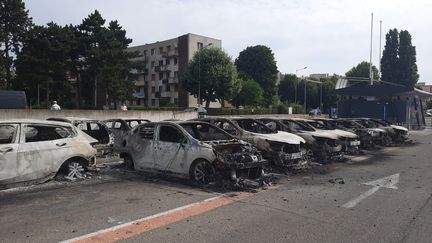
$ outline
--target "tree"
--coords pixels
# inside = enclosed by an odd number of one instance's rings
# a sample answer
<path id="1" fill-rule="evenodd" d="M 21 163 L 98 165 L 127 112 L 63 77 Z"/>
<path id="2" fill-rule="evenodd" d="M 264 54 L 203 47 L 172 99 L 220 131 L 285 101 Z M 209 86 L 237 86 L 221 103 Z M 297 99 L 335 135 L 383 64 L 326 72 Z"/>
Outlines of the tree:
<path id="1" fill-rule="evenodd" d="M 80 48 L 77 49 L 77 54 L 74 55 L 74 65 L 77 65 L 74 69 L 80 75 L 79 86 L 79 92 L 85 106 L 92 106 L 99 109 L 109 101 L 123 101 L 132 97 L 134 86 L 133 80 L 129 76 L 129 72 L 131 68 L 138 65 L 131 62 L 129 58 L 135 57 L 136 53 L 126 52 L 126 49 L 132 40 L 126 37 L 126 31 L 119 25 L 117 21 L 111 21 L 106 28 L 104 25 L 105 21 L 97 10 L 86 18 L 83 21 L 77 28 L 76 35 L 78 36 Z M 108 98 L 104 95 L 98 95 L 107 93 Z"/>
<path id="2" fill-rule="evenodd" d="M 27 31 L 32 24 L 32 20 L 28 16 L 28 10 L 25 10 L 25 4 L 20 0 L 0 0 L 0 79 L 1 77 L 0 83 L 6 83 L 3 85 L 7 88 L 11 88 L 12 70 L 14 62 L 13 60 L 13 56 L 18 54 L 20 50 L 22 41 L 25 36 Z"/>
<path id="3" fill-rule="evenodd" d="M 263 100 L 263 94 L 264 92 L 260 85 L 254 80 L 250 79 L 245 79 L 247 80 L 241 80 L 241 89 L 239 93 L 233 98 L 233 102 L 237 107 L 240 105 L 246 106 L 248 105 L 252 105 L 256 106 L 261 104 Z"/>
<path id="4" fill-rule="evenodd" d="M 384 47 L 383 54 L 381 60 L 381 79 L 385 81 L 394 82 L 398 80 L 399 73 L 398 54 L 399 44 L 398 31 L 397 29 L 389 30 L 389 31 L 386 35 L 386 42 Z"/>
<path id="5" fill-rule="evenodd" d="M 218 48 L 204 48 L 194 54 L 193 58 L 189 63 L 184 74 L 181 77 L 180 82 L 183 88 L 195 96 L 200 96 L 200 99 L 206 101 L 206 107 L 208 108 L 210 103 L 217 100 L 222 103 L 223 100 L 230 100 L 233 96 L 239 92 L 240 86 L 237 76 L 237 71 L 230 57 L 225 52 Z"/>
<path id="6" fill-rule="evenodd" d="M 15 89 L 25 90 L 30 100 L 35 101 L 38 97 L 38 90 L 42 90 L 47 105 L 50 100 L 59 100 L 61 104 L 69 101 L 71 97 L 71 84 L 68 79 L 68 71 L 69 69 L 67 61 L 70 50 L 70 45 L 69 41 L 73 34 L 67 29 L 50 22 L 47 26 L 34 26 L 29 32 L 26 39 L 23 40 L 23 46 L 22 51 L 18 54 L 16 62 L 16 70 L 17 76 L 13 84 Z"/>
<path id="7" fill-rule="evenodd" d="M 365 61 L 360 62 L 358 65 L 351 68 L 345 75 L 347 77 L 360 77 L 369 78 L 370 76 L 370 63 Z M 372 67 L 373 78 L 377 80 L 379 79 L 379 75 L 378 70 L 373 64 Z"/>
<path id="8" fill-rule="evenodd" d="M 256 45 L 258 46 L 248 47 L 240 53 L 238 58 L 234 61 L 241 77 L 247 79 L 252 79 L 258 82 L 264 91 L 264 102 L 266 105 L 270 105 L 273 103 L 274 97 L 277 93 L 277 88 L 276 83 L 278 70 L 276 64 L 272 50 L 268 47 L 263 45 Z"/>
<path id="9" fill-rule="evenodd" d="M 294 103 L 295 101 L 295 94 L 298 82 L 298 80 L 295 74 L 285 74 L 279 85 L 279 93 L 281 101 L 286 102 Z"/>
<path id="10" fill-rule="evenodd" d="M 389 31 L 386 35 L 386 42 L 381 61 L 381 65 L 382 77 L 383 80 L 404 85 L 408 87 L 414 87 L 417 82 L 419 78 L 416 62 L 416 51 L 415 46 L 412 45 L 411 36 L 409 32 L 405 30 L 398 32 L 397 29 L 394 29 Z"/>
<path id="11" fill-rule="evenodd" d="M 410 33 L 407 31 L 400 31 L 399 38 L 399 71 L 400 76 L 398 81 L 403 84 L 409 87 L 414 87 L 418 80 L 419 76 L 417 72 L 416 57 L 416 50 L 414 46 L 412 46 Z"/>

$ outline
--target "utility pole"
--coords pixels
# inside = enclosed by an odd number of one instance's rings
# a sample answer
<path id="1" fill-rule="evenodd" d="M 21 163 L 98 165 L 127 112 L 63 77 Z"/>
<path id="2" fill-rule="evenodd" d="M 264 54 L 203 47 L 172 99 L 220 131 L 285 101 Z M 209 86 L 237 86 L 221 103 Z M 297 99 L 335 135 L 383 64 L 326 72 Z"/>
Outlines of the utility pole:
<path id="1" fill-rule="evenodd" d="M 307 69 L 307 66 L 305 66 L 305 67 L 297 69 L 296 70 L 296 82 L 294 87 L 295 91 L 295 102 L 293 103 L 297 103 L 297 92 L 298 80 L 297 75 L 298 71 L 302 70 Z"/>
<path id="2" fill-rule="evenodd" d="M 370 85 L 373 85 L 373 81 L 372 64 L 372 47 L 373 31 L 373 13 L 371 13 L 371 32 L 370 49 L 370 66 L 369 70 L 370 78 Z"/>

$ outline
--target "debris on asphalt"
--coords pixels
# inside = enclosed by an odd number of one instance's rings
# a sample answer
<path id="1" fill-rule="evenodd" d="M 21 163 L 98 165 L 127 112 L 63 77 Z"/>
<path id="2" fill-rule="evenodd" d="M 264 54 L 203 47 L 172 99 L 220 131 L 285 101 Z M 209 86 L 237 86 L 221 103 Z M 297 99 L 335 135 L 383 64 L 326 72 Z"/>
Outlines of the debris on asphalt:
<path id="1" fill-rule="evenodd" d="M 335 184 L 337 183 L 338 184 L 345 184 L 345 182 L 343 178 L 331 178 L 333 179 L 329 179 L 328 182 Z"/>

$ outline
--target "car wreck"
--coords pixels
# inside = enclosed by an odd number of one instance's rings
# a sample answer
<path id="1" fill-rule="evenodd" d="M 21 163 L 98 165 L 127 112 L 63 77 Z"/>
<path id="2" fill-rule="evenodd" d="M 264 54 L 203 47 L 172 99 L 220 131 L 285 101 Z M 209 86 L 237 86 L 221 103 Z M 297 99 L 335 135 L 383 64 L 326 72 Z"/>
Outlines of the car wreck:
<path id="1" fill-rule="evenodd" d="M 109 154 L 113 151 L 114 138 L 111 132 L 105 124 L 98 120 L 85 118 L 71 117 L 60 118 L 56 117 L 57 118 L 48 118 L 47 121 L 55 121 L 64 122 L 72 124 L 79 129 L 91 137 L 98 141 L 92 146 L 98 150 L 98 156 L 101 156 Z"/>
<path id="2" fill-rule="evenodd" d="M 280 166 L 296 170 L 308 168 L 308 161 L 306 157 L 305 140 L 297 135 L 291 133 L 270 129 L 262 123 L 256 120 L 247 118 L 234 118 L 230 119 L 224 118 L 203 118 L 199 121 L 204 121 L 212 124 L 224 130 L 235 137 L 250 143 L 262 151 L 264 157 L 272 162 L 273 165 Z"/>
<path id="3" fill-rule="evenodd" d="M 0 187 L 9 187 L 22 184 L 28 184 L 46 181 L 57 175 L 62 175 L 69 179 L 82 178 L 86 167 L 95 163 L 96 150 L 90 145 L 97 141 L 77 129 L 72 125 L 60 122 L 32 120 L 8 120 L 0 122 Z"/>
<path id="4" fill-rule="evenodd" d="M 298 131 L 300 137 L 301 136 L 308 142 L 312 145 L 307 153 L 313 156 L 318 159 L 320 163 L 326 163 L 328 160 L 339 159 L 343 158 L 342 146 L 338 136 L 332 133 L 327 132 L 318 130 L 307 124 L 301 122 L 305 119 L 297 118 L 293 118 L 289 119 L 280 119 L 280 121 L 291 129 Z"/>
<path id="5" fill-rule="evenodd" d="M 368 128 L 362 125 L 357 122 L 352 120 L 338 119 L 330 119 L 326 120 L 321 121 L 326 122 L 330 125 L 346 131 L 352 132 L 358 135 L 360 140 L 360 148 L 365 149 L 369 149 L 374 147 L 375 145 L 374 140 L 375 142 L 378 138 L 379 140 L 380 133 L 380 129 L 372 128 Z"/>
<path id="6" fill-rule="evenodd" d="M 396 125 L 393 124 L 385 120 L 371 118 L 370 120 L 374 122 L 378 125 L 378 127 L 382 128 L 388 131 L 391 138 L 392 138 L 393 142 L 397 144 L 402 143 L 408 142 L 410 141 L 408 129 L 402 126 Z"/>
<path id="7" fill-rule="evenodd" d="M 185 178 L 189 178 L 197 183 L 206 184 L 214 180 L 220 175 L 227 177 L 237 183 L 244 179 L 255 179 L 260 178 L 263 174 L 263 167 L 267 162 L 262 156 L 259 150 L 249 144 L 239 140 L 233 137 L 221 129 L 207 123 L 201 122 L 192 121 L 188 122 L 168 122 L 148 123 L 139 125 L 132 129 L 124 144 L 125 151 L 120 154 L 129 168 L 141 171 L 149 171 L 163 173 Z"/>
<path id="8" fill-rule="evenodd" d="M 358 136 L 354 133 L 346 131 L 333 127 L 332 126 L 322 122 L 323 121 L 309 120 L 305 120 L 302 122 L 308 124 L 316 129 L 316 130 L 321 131 L 325 131 L 337 135 L 342 146 L 342 151 L 347 154 L 355 154 L 359 153 L 360 140 L 359 140 Z"/>
<path id="9" fill-rule="evenodd" d="M 374 132 L 379 134 L 380 135 L 376 136 L 371 137 L 376 145 L 386 146 L 390 146 L 393 142 L 391 134 L 394 130 L 391 128 L 384 129 L 384 128 L 368 118 L 344 118 L 344 120 L 351 120 L 356 122 L 369 129 L 373 129 Z"/>
<path id="10" fill-rule="evenodd" d="M 296 134 L 301 137 L 306 141 L 305 150 L 306 148 L 306 156 L 308 160 L 313 160 L 319 162 L 326 162 L 328 158 L 337 155 L 342 149 L 341 145 L 338 145 L 338 136 L 325 132 L 320 132 L 310 127 L 303 124 L 297 122 L 293 120 L 285 119 L 261 118 L 263 119 L 258 119 L 271 128 Z"/>
<path id="11" fill-rule="evenodd" d="M 143 123 L 147 123 L 151 121 L 146 119 L 136 118 L 128 118 L 126 119 L 111 119 L 102 121 L 108 128 L 112 134 L 113 136 L 113 149 L 115 152 L 119 152 L 123 151 L 124 146 L 123 145 L 125 138 L 131 129 L 136 126 Z"/>

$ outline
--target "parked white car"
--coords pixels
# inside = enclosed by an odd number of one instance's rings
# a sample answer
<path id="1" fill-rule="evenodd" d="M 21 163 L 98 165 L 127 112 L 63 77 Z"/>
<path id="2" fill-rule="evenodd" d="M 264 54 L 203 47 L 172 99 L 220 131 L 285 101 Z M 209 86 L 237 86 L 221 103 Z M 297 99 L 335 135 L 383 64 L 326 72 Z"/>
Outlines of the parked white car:
<path id="1" fill-rule="evenodd" d="M 217 174 L 225 175 L 234 180 L 241 178 L 250 179 L 255 179 L 261 177 L 262 173 L 262 167 L 266 162 L 262 157 L 258 149 L 245 142 L 237 140 L 224 131 L 210 124 L 201 122 L 177 122 L 165 121 L 163 122 L 142 124 L 134 128 L 127 137 L 125 145 L 125 152 L 120 154 L 129 168 L 141 171 L 146 171 L 157 172 L 179 177 L 188 178 L 198 183 L 205 184 L 213 180 Z"/>
<path id="2" fill-rule="evenodd" d="M 6 120 L 0 122 L 0 186 L 8 187 L 14 184 L 26 182 L 41 182 L 53 178 L 56 174 L 61 173 L 70 178 L 81 178 L 86 167 L 95 162 L 96 151 L 91 144 L 97 141 L 75 128 L 73 125 L 61 122 L 46 121 L 40 120 Z"/>

